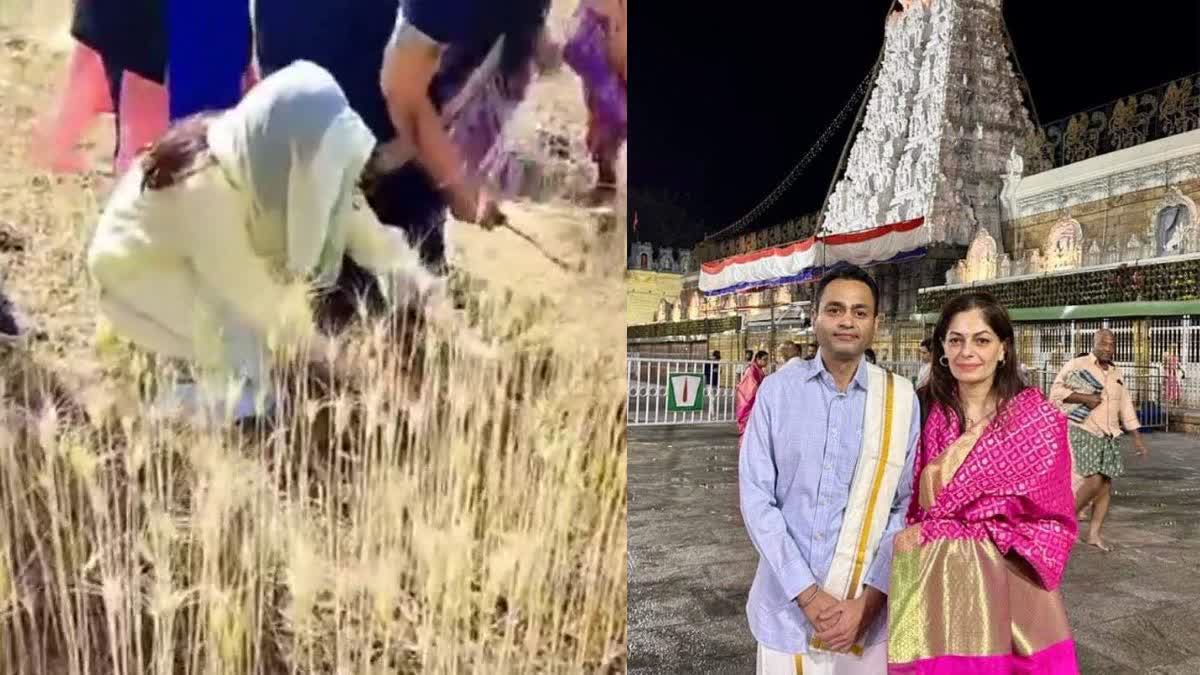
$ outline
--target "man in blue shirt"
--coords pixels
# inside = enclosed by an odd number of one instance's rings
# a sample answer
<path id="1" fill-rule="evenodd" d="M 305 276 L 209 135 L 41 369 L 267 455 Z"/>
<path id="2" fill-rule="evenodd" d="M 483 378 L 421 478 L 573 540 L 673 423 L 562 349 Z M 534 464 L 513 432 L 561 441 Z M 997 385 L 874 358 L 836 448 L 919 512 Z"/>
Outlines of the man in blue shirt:
<path id="1" fill-rule="evenodd" d="M 863 357 L 877 326 L 878 288 L 863 269 L 848 267 L 829 272 L 817 286 L 815 331 L 820 348 L 816 358 L 780 371 L 763 381 L 742 445 L 738 472 L 742 519 L 761 558 L 746 608 L 750 627 L 758 643 L 759 673 L 886 673 L 886 605 L 893 535 L 902 529 L 912 490 L 912 465 L 919 435 L 920 414 L 910 381 L 867 363 Z"/>

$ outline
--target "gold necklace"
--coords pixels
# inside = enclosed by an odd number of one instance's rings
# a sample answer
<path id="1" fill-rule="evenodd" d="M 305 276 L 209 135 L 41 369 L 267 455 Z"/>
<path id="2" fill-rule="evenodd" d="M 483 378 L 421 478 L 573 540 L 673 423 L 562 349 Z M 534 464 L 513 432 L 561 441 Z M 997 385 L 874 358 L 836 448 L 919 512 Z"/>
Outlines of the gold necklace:
<path id="1" fill-rule="evenodd" d="M 977 419 L 967 416 L 964 411 L 964 416 L 967 422 L 968 428 L 973 428 L 977 425 L 992 418 L 996 413 L 995 405 L 993 403 L 992 409 L 988 413 Z"/>

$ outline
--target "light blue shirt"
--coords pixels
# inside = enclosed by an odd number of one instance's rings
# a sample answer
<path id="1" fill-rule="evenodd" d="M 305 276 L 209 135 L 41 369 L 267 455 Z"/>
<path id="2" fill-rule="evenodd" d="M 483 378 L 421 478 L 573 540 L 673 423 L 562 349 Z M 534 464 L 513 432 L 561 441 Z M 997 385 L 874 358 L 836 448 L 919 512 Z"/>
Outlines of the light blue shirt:
<path id="1" fill-rule="evenodd" d="M 795 600 L 802 590 L 825 579 L 831 565 L 861 447 L 869 373 L 863 360 L 845 394 L 838 391 L 820 356 L 769 376 L 761 383 L 740 452 L 739 489 L 743 522 L 761 558 L 746 607 L 751 632 L 760 643 L 774 650 L 792 654 L 806 653 L 814 630 Z M 920 430 L 920 408 L 914 404 L 905 459 L 885 532 L 863 582 L 887 594 L 894 534 L 903 528 L 912 490 L 913 461 Z M 866 632 L 865 645 L 875 645 L 886 639 L 886 611 L 882 611 Z"/>

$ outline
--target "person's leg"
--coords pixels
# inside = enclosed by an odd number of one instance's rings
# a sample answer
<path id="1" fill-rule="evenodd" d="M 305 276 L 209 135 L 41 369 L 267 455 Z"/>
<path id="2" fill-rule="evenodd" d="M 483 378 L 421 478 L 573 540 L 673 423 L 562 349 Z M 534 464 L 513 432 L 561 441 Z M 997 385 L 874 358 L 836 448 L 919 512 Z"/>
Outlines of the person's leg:
<path id="1" fill-rule="evenodd" d="M 1105 551 L 1111 550 L 1104 541 L 1100 532 L 1110 504 L 1112 488 L 1112 479 L 1101 476 L 1102 481 L 1094 502 L 1093 511 L 1086 542 Z"/>
<path id="2" fill-rule="evenodd" d="M 1087 476 L 1076 495 L 1076 511 L 1080 512 L 1091 502 L 1096 498 L 1103 485 L 1103 476 L 1094 473 L 1093 475 Z"/>
<path id="3" fill-rule="evenodd" d="M 102 313 L 119 336 L 145 350 L 165 358 L 192 361 L 196 356 L 193 323 L 198 294 L 198 289 L 191 274 L 183 270 L 172 272 L 164 270 L 157 274 L 122 278 L 118 281 L 110 282 L 104 278 L 98 279 L 100 287 L 99 307 Z"/>
<path id="4" fill-rule="evenodd" d="M 114 171 L 118 176 L 120 172 L 116 170 L 121 152 L 121 129 L 122 113 L 120 103 L 122 83 L 124 76 L 124 71 L 114 63 L 102 58 L 102 62 L 108 87 L 109 97 L 113 103 L 114 121 L 114 148 L 113 153 Z"/>
<path id="5" fill-rule="evenodd" d="M 126 72 L 122 80 L 118 106 L 121 111 L 118 127 L 119 147 L 116 165 L 118 175 L 123 174 L 132 163 L 136 156 L 148 146 L 157 141 L 168 128 L 168 95 L 165 87 L 131 72 Z"/>
<path id="6" fill-rule="evenodd" d="M 75 43 L 62 91 L 55 108 L 39 121 L 34 138 L 33 149 L 35 161 L 53 171 L 79 172 L 88 169 L 87 158 L 76 148 L 98 115 L 113 109 L 104 67 L 99 54 L 83 43 Z"/>

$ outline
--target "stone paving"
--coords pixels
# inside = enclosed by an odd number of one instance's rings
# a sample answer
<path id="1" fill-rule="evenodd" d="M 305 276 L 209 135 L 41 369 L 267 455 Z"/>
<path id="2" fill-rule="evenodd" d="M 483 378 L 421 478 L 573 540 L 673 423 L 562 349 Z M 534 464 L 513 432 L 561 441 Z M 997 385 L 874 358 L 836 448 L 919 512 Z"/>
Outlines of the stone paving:
<path id="1" fill-rule="evenodd" d="M 644 675 L 663 673 L 753 673 L 755 646 L 744 617 L 744 606 L 758 557 L 743 529 L 737 501 L 736 434 L 730 425 L 662 428 L 634 427 L 629 432 L 629 672 Z M 1106 554 L 1088 545 L 1076 545 L 1063 587 L 1083 673 L 1146 673 L 1192 675 L 1200 673 L 1200 535 L 1200 436 L 1158 433 L 1145 436 L 1152 455 L 1140 462 L 1127 447 L 1127 474 L 1119 480 L 1104 532 L 1115 550 Z"/>

